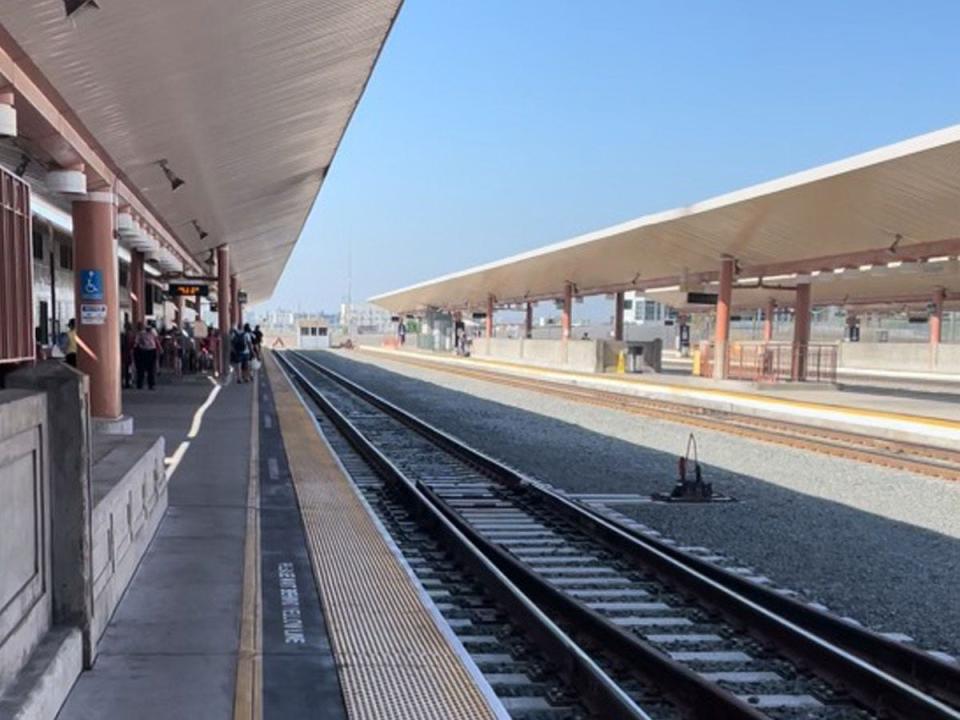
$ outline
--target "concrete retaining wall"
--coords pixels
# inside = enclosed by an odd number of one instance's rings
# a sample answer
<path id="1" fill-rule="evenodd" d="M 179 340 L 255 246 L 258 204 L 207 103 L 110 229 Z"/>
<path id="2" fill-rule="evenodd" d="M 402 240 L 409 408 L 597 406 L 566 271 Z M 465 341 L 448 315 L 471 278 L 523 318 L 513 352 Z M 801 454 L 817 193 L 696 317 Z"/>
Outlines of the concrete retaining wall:
<path id="1" fill-rule="evenodd" d="M 34 650 L 51 625 L 52 614 L 50 531 L 50 497 L 46 395 L 24 390 L 0 390 L 0 695 L 26 664 Z"/>
<path id="2" fill-rule="evenodd" d="M 168 505 L 167 480 L 164 463 L 164 437 L 144 435 L 124 438 L 95 465 L 93 483 L 94 507 L 92 515 L 92 544 L 93 610 L 90 625 L 91 644 L 94 650 L 152 538 Z"/>
<path id="3" fill-rule="evenodd" d="M 543 367 L 594 373 L 603 370 L 603 341 L 593 340 L 569 340 L 482 338 L 473 341 L 471 351 L 472 356 L 482 359 L 499 360 Z"/>
<path id="4" fill-rule="evenodd" d="M 960 345 L 942 344 L 935 349 L 926 343 L 859 343 L 842 343 L 839 347 L 839 368 L 844 369 L 856 369 L 913 372 L 938 372 L 952 374 L 960 374 Z"/>

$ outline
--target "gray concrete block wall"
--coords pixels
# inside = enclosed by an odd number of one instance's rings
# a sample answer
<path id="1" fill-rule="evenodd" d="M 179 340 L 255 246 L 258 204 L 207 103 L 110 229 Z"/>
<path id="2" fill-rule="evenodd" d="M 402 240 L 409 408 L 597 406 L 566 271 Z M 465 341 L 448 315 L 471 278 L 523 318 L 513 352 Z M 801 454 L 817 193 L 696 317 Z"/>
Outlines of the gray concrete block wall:
<path id="1" fill-rule="evenodd" d="M 506 362 L 513 362 L 546 368 L 551 368 L 592 373 L 601 372 L 603 368 L 604 348 L 604 340 L 585 340 L 523 339 L 495 338 L 474 339 L 470 354 L 479 359 L 500 360 Z"/>
<path id="2" fill-rule="evenodd" d="M 0 696 L 23 668 L 52 623 L 50 529 L 50 496 L 47 409 L 45 395 L 22 390 L 0 390 Z"/>
<path id="3" fill-rule="evenodd" d="M 90 576 L 91 449 L 91 433 L 88 398 L 89 393 L 87 376 L 60 362 L 45 362 L 16 370 L 5 378 L 6 386 L 42 391 L 46 396 L 51 455 L 49 465 L 51 496 L 51 516 L 57 519 L 52 525 L 51 550 L 52 555 L 53 623 L 85 628 L 91 611 Z"/>
<path id="4" fill-rule="evenodd" d="M 94 481 L 97 500 L 92 516 L 92 545 L 93 609 L 90 624 L 91 644 L 95 658 L 97 645 L 160 523 L 168 504 L 168 486 L 164 463 L 164 439 L 158 435 L 123 439 L 96 467 Z"/>
<path id="5" fill-rule="evenodd" d="M 914 372 L 937 372 L 953 374 L 960 374 L 960 345 L 942 344 L 935 348 L 927 343 L 846 343 L 839 344 L 839 367 L 843 369 L 857 369 Z"/>

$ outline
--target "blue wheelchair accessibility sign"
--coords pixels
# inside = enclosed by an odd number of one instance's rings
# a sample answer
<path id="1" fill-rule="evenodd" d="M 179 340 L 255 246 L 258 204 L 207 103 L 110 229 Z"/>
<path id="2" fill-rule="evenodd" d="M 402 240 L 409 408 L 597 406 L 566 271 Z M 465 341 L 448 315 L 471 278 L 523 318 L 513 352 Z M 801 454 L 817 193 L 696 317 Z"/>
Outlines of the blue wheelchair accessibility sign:
<path id="1" fill-rule="evenodd" d="M 100 270 L 82 270 L 80 274 L 81 296 L 81 300 L 104 300 L 102 273 Z"/>

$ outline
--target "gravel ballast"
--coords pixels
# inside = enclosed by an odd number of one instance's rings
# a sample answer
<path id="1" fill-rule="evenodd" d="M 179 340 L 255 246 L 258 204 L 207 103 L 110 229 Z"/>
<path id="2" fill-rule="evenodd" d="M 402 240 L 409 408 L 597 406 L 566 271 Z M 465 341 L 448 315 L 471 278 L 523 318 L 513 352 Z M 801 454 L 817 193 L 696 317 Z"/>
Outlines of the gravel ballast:
<path id="1" fill-rule="evenodd" d="M 960 654 L 960 485 L 705 430 L 694 429 L 700 459 L 714 488 L 737 499 L 735 503 L 700 505 L 635 504 L 615 506 L 617 510 L 682 543 L 704 546 L 735 558 L 776 582 L 878 631 L 908 634 L 923 648 Z M 528 474 L 570 492 L 650 494 L 672 488 L 678 455 L 684 451 L 692 428 L 391 361 L 368 352 L 323 352 L 318 359 L 377 393 Z"/>

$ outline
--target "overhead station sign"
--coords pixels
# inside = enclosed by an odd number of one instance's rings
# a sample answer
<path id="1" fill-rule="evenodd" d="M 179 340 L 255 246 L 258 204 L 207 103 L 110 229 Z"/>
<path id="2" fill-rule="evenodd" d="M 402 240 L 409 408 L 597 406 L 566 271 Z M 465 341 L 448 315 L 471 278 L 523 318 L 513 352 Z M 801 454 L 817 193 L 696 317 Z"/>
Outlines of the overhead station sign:
<path id="1" fill-rule="evenodd" d="M 688 292 L 686 301 L 688 305 L 712 305 L 714 306 L 718 304 L 718 295 L 714 293 L 692 292 Z"/>
<path id="2" fill-rule="evenodd" d="M 171 297 L 197 298 L 209 296 L 209 285 L 205 283 L 193 282 L 176 282 L 168 284 L 168 292 Z"/>

